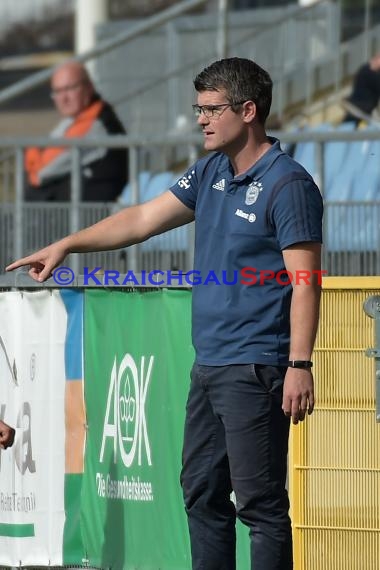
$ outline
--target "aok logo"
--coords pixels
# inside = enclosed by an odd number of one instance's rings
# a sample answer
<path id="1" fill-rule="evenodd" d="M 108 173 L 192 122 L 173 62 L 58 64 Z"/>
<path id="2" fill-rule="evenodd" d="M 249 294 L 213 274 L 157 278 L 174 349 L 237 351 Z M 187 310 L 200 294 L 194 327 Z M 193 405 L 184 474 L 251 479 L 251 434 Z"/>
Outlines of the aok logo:
<path id="1" fill-rule="evenodd" d="M 139 371 L 133 358 L 130 354 L 126 354 L 117 370 L 116 356 L 112 370 L 105 414 L 101 449 L 99 461 L 103 462 L 106 443 L 109 438 L 113 446 L 113 459 L 116 464 L 117 450 L 119 450 L 124 466 L 130 467 L 137 456 L 138 465 L 142 464 L 143 448 L 145 452 L 148 465 L 152 465 L 150 445 L 148 435 L 145 413 L 145 404 L 154 360 L 154 356 L 150 356 L 147 364 L 145 356 L 141 357 Z"/>

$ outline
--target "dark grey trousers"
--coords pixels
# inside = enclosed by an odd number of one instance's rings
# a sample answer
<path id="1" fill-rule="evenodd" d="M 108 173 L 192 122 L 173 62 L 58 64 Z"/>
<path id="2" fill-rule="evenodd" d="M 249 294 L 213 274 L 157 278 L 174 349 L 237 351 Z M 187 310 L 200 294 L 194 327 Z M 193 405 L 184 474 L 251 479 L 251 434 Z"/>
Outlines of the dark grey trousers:
<path id="1" fill-rule="evenodd" d="M 286 482 L 289 419 L 285 417 L 281 408 L 285 367 L 262 365 L 234 365 L 215 367 L 203 366 L 195 364 L 191 374 L 191 386 L 187 404 L 181 480 L 189 526 L 193 566 L 193 570 L 236 570 L 235 548 L 236 544 L 235 529 L 236 515 L 249 528 L 251 543 L 251 568 L 255 570 L 289 570 L 293 569 L 291 525 L 288 513 L 289 505 Z M 236 496 L 236 509 L 230 498 L 232 489 Z"/>

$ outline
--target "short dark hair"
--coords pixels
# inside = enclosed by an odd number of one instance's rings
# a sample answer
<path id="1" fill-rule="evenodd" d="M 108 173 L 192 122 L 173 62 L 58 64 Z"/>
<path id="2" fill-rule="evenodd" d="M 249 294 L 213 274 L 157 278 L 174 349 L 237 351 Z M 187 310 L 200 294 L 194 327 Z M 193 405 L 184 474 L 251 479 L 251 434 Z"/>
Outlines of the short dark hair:
<path id="1" fill-rule="evenodd" d="M 245 58 L 234 57 L 220 60 L 213 63 L 198 74 L 194 80 L 194 86 L 197 92 L 223 90 L 225 90 L 227 98 L 230 103 L 249 100 L 256 104 L 258 120 L 264 125 L 269 114 L 272 100 L 272 89 L 273 83 L 270 74 L 253 61 Z"/>

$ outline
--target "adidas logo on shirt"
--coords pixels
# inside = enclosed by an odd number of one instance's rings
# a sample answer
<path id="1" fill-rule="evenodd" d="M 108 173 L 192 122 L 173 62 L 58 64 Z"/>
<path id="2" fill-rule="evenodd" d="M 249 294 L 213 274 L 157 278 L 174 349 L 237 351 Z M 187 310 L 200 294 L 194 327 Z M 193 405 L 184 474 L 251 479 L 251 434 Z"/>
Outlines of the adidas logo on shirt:
<path id="1" fill-rule="evenodd" d="M 224 191 L 225 187 L 225 179 L 221 179 L 221 180 L 212 185 L 212 189 L 213 188 L 220 191 Z"/>

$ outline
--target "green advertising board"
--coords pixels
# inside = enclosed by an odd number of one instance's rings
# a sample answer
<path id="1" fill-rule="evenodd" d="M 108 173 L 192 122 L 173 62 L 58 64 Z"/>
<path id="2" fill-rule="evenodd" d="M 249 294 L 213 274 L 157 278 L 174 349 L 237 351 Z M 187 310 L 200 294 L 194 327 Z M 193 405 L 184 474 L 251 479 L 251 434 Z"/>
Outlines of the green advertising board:
<path id="1" fill-rule="evenodd" d="M 179 481 L 185 407 L 189 383 L 189 375 L 194 356 L 191 340 L 191 292 L 186 290 L 158 290 L 143 292 L 130 292 L 100 289 L 86 291 L 84 315 L 85 397 L 87 420 L 86 449 L 81 501 L 81 529 L 88 565 L 117 570 L 189 570 L 191 566 L 187 524 Z M 239 536 L 238 569 L 249 569 L 247 532 L 244 528 L 244 537 Z"/>

